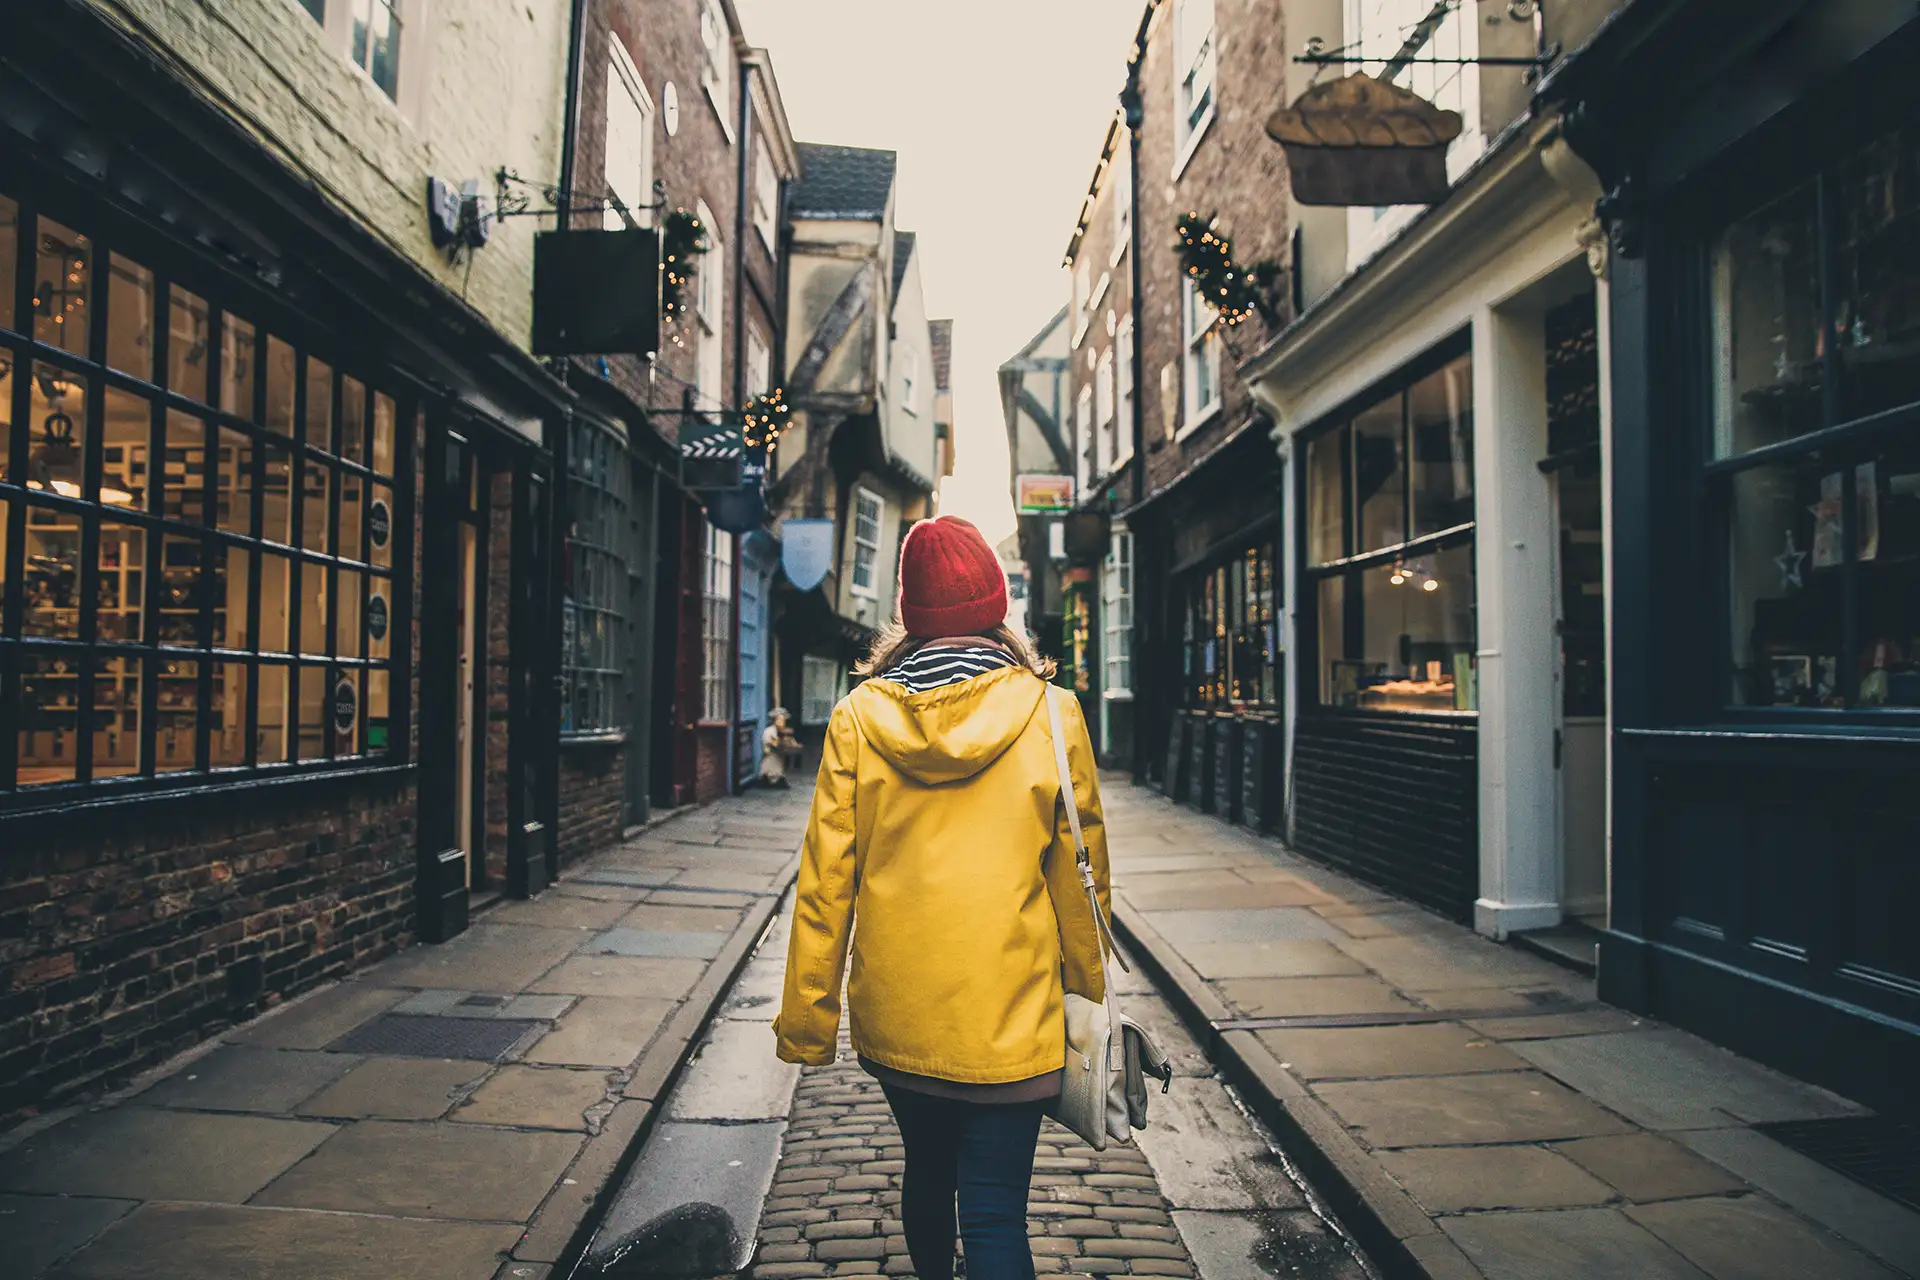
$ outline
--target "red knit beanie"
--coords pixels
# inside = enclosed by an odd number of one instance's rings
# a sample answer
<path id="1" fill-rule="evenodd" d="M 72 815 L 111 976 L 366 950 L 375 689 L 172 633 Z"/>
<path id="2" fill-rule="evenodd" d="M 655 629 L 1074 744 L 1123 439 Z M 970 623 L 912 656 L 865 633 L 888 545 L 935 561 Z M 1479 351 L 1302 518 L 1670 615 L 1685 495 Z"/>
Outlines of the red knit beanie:
<path id="1" fill-rule="evenodd" d="M 1005 576 L 997 556 L 974 525 L 960 517 L 942 516 L 914 523 L 905 539 L 900 558 L 900 617 L 908 633 L 915 638 L 928 639 L 944 636 L 985 633 L 1005 621 L 1009 606 Z"/>

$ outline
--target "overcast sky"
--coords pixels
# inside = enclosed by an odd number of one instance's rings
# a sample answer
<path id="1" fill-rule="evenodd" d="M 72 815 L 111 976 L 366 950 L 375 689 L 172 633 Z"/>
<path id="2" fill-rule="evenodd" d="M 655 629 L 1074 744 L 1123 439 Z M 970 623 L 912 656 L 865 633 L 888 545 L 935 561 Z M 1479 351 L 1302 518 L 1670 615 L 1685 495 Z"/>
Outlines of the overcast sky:
<path id="1" fill-rule="evenodd" d="M 885 148 L 899 152 L 898 227 L 916 232 L 930 318 L 953 317 L 957 464 L 943 491 L 943 511 L 973 519 L 995 541 L 1012 529 L 1006 446 L 994 371 L 1068 299 L 1060 264 L 1124 77 L 1126 50 L 1144 5 L 1136 0 L 735 0 L 749 42 L 769 50 L 795 136 L 801 141 Z"/>

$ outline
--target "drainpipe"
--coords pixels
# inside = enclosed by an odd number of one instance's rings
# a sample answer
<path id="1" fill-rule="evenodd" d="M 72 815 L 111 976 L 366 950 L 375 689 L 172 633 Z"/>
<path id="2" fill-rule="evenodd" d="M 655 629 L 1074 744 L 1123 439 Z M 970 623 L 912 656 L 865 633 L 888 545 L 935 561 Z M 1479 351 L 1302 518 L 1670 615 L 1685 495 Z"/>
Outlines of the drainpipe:
<path id="1" fill-rule="evenodd" d="M 1131 505 L 1137 507 L 1145 498 L 1147 454 L 1144 415 L 1142 256 L 1143 242 L 1140 200 L 1140 144 L 1144 115 L 1139 78 L 1145 43 L 1143 26 L 1120 98 L 1126 126 L 1129 155 L 1129 283 L 1132 349 L 1128 356 L 1131 366 L 1132 398 L 1130 427 L 1132 438 Z M 1155 694 L 1158 685 L 1140 680 L 1141 675 L 1157 668 L 1147 660 L 1150 645 L 1148 620 L 1149 576 L 1141 571 L 1142 540 L 1136 537 L 1133 546 L 1132 587 L 1134 592 L 1132 658 L 1135 688 L 1131 773 L 1135 784 L 1145 784 L 1150 755 L 1144 730 L 1148 721 L 1156 717 Z"/>
<path id="2" fill-rule="evenodd" d="M 745 349 L 746 287 L 745 266 L 747 255 L 751 169 L 751 85 L 756 63 L 749 57 L 740 60 L 737 144 L 737 184 L 734 229 L 735 262 L 733 274 L 734 306 L 734 329 L 733 356 L 735 368 L 733 383 L 734 408 L 743 408 L 747 400 L 744 357 Z"/>
<path id="3" fill-rule="evenodd" d="M 570 35 L 567 71 L 567 91 L 563 122 L 562 151 L 558 190 L 556 230 L 571 231 L 571 208 L 578 139 L 578 115 L 580 108 L 588 0 L 572 0 L 570 14 Z"/>

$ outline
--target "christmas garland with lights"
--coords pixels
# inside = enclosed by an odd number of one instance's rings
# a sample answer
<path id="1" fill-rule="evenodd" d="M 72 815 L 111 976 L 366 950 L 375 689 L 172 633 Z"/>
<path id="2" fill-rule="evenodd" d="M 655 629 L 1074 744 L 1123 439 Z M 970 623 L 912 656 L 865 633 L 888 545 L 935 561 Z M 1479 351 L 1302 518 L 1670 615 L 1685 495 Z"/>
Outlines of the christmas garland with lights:
<path id="1" fill-rule="evenodd" d="M 1258 314 L 1271 329 L 1279 327 L 1282 314 L 1274 296 L 1284 267 L 1268 259 L 1243 267 L 1233 257 L 1231 239 L 1218 230 L 1218 218 L 1189 211 L 1176 221 L 1176 252 L 1183 271 L 1194 280 L 1199 296 L 1215 309 L 1226 326 L 1233 327 Z"/>
<path id="2" fill-rule="evenodd" d="M 766 393 L 755 397 L 743 409 L 742 430 L 743 442 L 749 451 L 771 453 L 779 439 L 792 425 L 792 409 L 784 400 L 784 390 L 777 387 Z"/>
<path id="3" fill-rule="evenodd" d="M 665 217 L 661 247 L 663 276 L 662 291 L 662 312 L 669 320 L 684 316 L 689 306 L 689 286 L 697 257 L 708 252 L 710 245 L 703 222 L 696 214 L 685 209 L 677 209 Z"/>

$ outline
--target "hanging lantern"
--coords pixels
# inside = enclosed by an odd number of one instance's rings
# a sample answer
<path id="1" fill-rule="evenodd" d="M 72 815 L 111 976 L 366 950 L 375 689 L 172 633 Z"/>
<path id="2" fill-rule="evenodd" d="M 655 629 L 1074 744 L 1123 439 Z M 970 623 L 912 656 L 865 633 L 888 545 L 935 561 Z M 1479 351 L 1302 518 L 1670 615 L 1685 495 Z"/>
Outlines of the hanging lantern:
<path id="1" fill-rule="evenodd" d="M 1266 132 L 1286 150 L 1295 198 L 1305 205 L 1374 206 L 1434 203 L 1450 189 L 1445 160 L 1448 146 L 1464 129 L 1460 113 L 1443 109 L 1400 86 L 1357 73 L 1342 79 L 1312 86 L 1290 106 L 1276 110 L 1266 123 Z"/>

